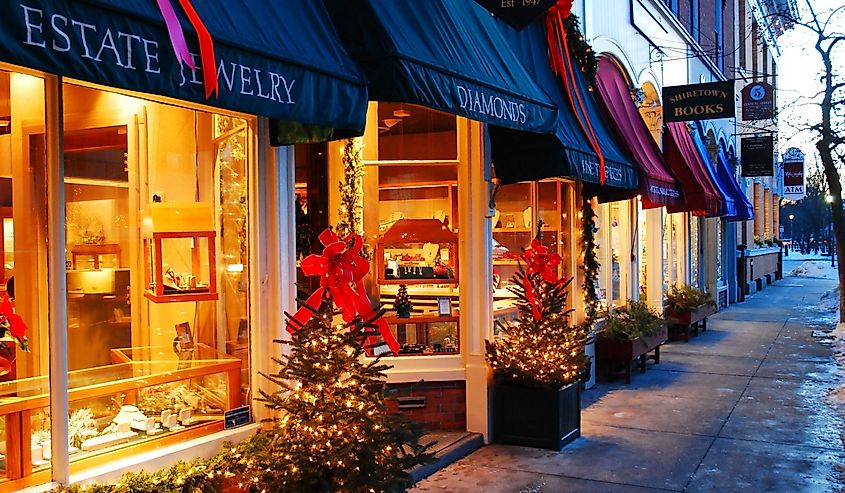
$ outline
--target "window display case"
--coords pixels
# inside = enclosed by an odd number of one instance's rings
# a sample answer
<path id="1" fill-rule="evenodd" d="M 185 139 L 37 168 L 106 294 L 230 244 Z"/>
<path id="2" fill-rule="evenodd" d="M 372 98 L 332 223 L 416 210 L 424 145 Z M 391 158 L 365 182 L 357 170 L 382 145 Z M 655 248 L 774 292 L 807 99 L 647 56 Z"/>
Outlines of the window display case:
<path id="1" fill-rule="evenodd" d="M 450 230 L 447 224 L 437 219 L 399 219 L 378 239 L 377 246 L 379 284 L 458 284 L 458 236 Z"/>
<path id="2" fill-rule="evenodd" d="M 204 203 L 151 203 L 144 217 L 144 239 L 146 298 L 157 303 L 193 301 L 212 301 L 218 299 L 216 270 L 216 233 L 211 206 Z M 189 251 L 190 263 L 184 260 L 186 250 Z M 183 269 L 189 269 L 188 271 L 178 272 Z M 165 251 L 165 243 L 169 247 Z"/>
<path id="3" fill-rule="evenodd" d="M 121 454 L 144 451 L 193 436 L 223 430 L 223 412 L 241 406 L 241 361 L 198 343 L 192 350 L 180 351 L 171 347 L 141 347 L 110 350 L 114 364 L 70 372 L 68 376 L 68 389 L 71 414 L 69 421 L 69 442 L 72 468 L 84 467 L 110 460 L 108 454 L 117 451 Z M 6 481 L 43 473 L 49 480 L 50 448 L 49 384 L 46 376 L 0 382 L 0 411 L 2 430 L 0 434 L 0 469 Z"/>

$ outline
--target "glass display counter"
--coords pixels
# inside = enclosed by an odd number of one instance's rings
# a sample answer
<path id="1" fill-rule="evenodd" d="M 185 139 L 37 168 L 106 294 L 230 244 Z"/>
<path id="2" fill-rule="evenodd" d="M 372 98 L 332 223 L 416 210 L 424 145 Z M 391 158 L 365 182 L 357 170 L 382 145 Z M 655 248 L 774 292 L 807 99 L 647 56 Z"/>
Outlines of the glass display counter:
<path id="1" fill-rule="evenodd" d="M 70 409 L 69 426 L 70 459 L 73 469 L 103 463 L 114 459 L 108 455 L 114 451 L 139 452 L 224 429 L 223 417 L 224 411 L 241 406 L 241 361 L 203 344 L 197 344 L 193 349 L 180 351 L 171 347 L 141 347 L 110 350 L 113 364 L 68 372 L 68 388 Z M 49 480 L 50 444 L 49 382 L 46 376 L 0 382 L 0 413 L 2 428 L 0 435 L 0 468 L 6 482 L 43 474 L 43 480 Z M 8 490 L 0 479 L 0 492 Z"/>

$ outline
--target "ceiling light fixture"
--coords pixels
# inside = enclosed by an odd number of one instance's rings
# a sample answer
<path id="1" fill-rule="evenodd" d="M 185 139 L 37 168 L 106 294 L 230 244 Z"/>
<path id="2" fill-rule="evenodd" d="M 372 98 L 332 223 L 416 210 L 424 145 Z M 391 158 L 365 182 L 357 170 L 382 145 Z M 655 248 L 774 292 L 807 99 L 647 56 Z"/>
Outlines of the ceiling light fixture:
<path id="1" fill-rule="evenodd" d="M 400 110 L 395 110 L 393 111 L 393 115 L 398 118 L 403 118 L 411 116 L 411 112 L 407 110 L 403 109 L 398 109 Z"/>

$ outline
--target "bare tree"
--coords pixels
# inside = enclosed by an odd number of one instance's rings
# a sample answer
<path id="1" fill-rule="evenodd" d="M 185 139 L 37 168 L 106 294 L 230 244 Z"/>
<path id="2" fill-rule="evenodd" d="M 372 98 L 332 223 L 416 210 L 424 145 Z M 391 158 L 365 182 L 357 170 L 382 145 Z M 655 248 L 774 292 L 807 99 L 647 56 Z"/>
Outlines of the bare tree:
<path id="1" fill-rule="evenodd" d="M 816 100 L 821 114 L 819 120 L 808 123 L 806 130 L 812 132 L 832 200 L 830 204 L 836 246 L 836 254 L 840 261 L 838 265 L 838 275 L 840 290 L 840 322 L 845 322 L 845 265 L 841 262 L 845 255 L 845 221 L 843 217 L 843 205 L 841 175 L 840 170 L 845 154 L 845 72 L 845 5 L 841 5 L 834 9 L 824 12 L 817 11 L 812 0 L 804 0 L 806 7 L 804 14 L 797 19 L 783 18 L 797 29 L 807 30 L 813 37 L 815 54 L 820 57 L 823 69 L 820 75 L 822 90 Z"/>

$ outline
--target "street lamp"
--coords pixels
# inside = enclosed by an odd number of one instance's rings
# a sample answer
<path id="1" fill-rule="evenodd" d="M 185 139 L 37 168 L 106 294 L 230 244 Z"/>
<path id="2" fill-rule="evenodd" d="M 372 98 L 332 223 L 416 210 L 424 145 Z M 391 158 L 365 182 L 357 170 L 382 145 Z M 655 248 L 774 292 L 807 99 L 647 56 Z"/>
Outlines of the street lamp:
<path id="1" fill-rule="evenodd" d="M 825 197 L 826 203 L 830 206 L 829 243 L 829 252 L 831 256 L 831 267 L 833 267 L 835 258 L 834 251 L 833 226 L 833 206 L 832 208 L 833 200 L 833 196 L 828 193 Z"/>
<path id="2" fill-rule="evenodd" d="M 793 225 L 793 220 L 795 216 L 794 214 L 789 214 L 788 219 L 789 217 L 790 223 L 790 246 L 793 251 L 794 251 L 795 245 L 794 230 Z"/>

